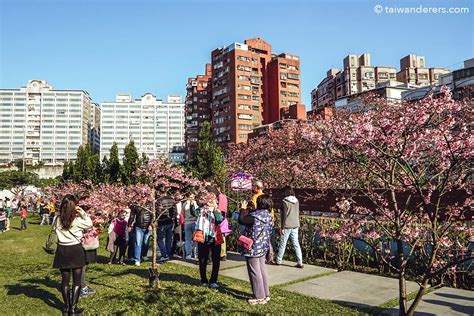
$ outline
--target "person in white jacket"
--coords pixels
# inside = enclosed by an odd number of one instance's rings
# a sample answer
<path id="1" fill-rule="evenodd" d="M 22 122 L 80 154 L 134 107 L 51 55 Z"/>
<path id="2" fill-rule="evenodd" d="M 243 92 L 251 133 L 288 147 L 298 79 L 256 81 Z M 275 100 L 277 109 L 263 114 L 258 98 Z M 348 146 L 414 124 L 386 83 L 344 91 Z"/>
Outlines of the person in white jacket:
<path id="1" fill-rule="evenodd" d="M 54 221 L 53 226 L 58 238 L 58 243 L 52 267 L 60 270 L 62 279 L 61 286 L 61 292 L 65 305 L 62 311 L 64 315 L 79 315 L 82 311 L 77 308 L 81 287 L 81 280 L 82 268 L 86 265 L 85 253 L 81 243 L 84 231 L 92 227 L 92 221 L 85 211 L 77 205 L 77 201 L 74 195 L 66 195 L 63 199 L 60 206 L 59 214 Z M 73 277 L 73 285 L 71 290 L 70 284 L 71 272 Z"/>

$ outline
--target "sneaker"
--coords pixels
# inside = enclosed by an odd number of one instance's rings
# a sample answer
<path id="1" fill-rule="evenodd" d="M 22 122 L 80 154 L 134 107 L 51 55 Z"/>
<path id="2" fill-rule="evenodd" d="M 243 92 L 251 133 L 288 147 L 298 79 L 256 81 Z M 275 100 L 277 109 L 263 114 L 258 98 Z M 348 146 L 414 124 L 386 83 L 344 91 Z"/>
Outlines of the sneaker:
<path id="1" fill-rule="evenodd" d="M 84 297 L 90 294 L 92 294 L 96 292 L 95 290 L 87 286 L 83 288 L 82 288 L 80 293 L 80 297 Z"/>
<path id="2" fill-rule="evenodd" d="M 156 261 L 159 263 L 162 263 L 170 260 L 170 258 L 168 257 L 162 257 Z"/>
<path id="3" fill-rule="evenodd" d="M 135 264 L 135 266 L 140 266 L 140 262 L 136 261 Z"/>
<path id="4" fill-rule="evenodd" d="M 84 289 L 87 293 L 88 294 L 92 294 L 96 292 L 96 290 L 88 286 L 87 285 Z"/>
<path id="5" fill-rule="evenodd" d="M 192 256 L 191 255 L 187 255 L 185 258 L 185 260 L 189 260 L 188 261 L 192 260 Z"/>
<path id="6" fill-rule="evenodd" d="M 268 264 L 280 266 L 281 264 L 281 262 L 273 261 L 272 261 Z"/>
<path id="7" fill-rule="evenodd" d="M 222 256 L 220 260 L 223 261 L 227 261 L 227 257 L 225 256 L 223 256 L 223 258 Z"/>
<path id="8" fill-rule="evenodd" d="M 265 304 L 267 303 L 266 299 L 249 299 L 248 302 L 250 305 L 256 305 Z"/>
<path id="9" fill-rule="evenodd" d="M 300 269 L 304 268 L 304 265 L 302 263 L 298 263 L 295 267 L 300 268 Z"/>
<path id="10" fill-rule="evenodd" d="M 269 302 L 270 300 L 270 296 L 267 296 L 265 299 L 266 302 Z"/>
<path id="11" fill-rule="evenodd" d="M 216 283 L 210 283 L 209 287 L 212 289 L 218 289 L 219 287 L 220 286 Z"/>
<path id="12" fill-rule="evenodd" d="M 201 287 L 208 287 L 208 283 L 201 283 Z"/>

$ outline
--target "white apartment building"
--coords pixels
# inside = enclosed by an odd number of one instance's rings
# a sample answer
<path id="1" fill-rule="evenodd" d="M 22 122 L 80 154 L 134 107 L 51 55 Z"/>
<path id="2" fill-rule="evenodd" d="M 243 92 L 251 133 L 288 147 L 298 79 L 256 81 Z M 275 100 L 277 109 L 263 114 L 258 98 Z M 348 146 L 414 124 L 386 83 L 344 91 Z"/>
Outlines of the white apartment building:
<path id="1" fill-rule="evenodd" d="M 44 80 L 30 80 L 25 87 L 17 89 L 0 89 L 0 165 L 6 165 L 20 159 L 24 159 L 27 164 L 35 164 L 41 161 L 47 166 L 62 165 L 64 161 L 76 159 L 78 146 L 88 143 L 91 98 L 87 92 L 82 90 L 55 90 Z"/>
<path id="2" fill-rule="evenodd" d="M 151 160 L 163 156 L 169 157 L 174 146 L 184 146 L 184 115 L 185 107 L 181 96 L 168 96 L 166 102 L 149 93 L 147 93 L 139 99 L 133 99 L 131 95 L 125 94 L 118 94 L 115 102 L 105 102 L 100 104 L 101 111 L 100 132 L 100 155 L 102 160 L 104 156 L 109 157 L 110 151 L 114 141 L 117 143 L 120 159 L 122 159 L 125 146 L 132 140 L 134 141 L 140 156 L 144 152 Z"/>

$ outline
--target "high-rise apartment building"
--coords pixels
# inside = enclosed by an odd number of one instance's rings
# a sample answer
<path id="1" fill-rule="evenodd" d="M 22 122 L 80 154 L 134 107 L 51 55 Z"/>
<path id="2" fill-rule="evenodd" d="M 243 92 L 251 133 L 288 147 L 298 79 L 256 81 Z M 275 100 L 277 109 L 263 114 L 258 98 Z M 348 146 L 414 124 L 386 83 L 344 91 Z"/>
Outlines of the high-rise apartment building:
<path id="1" fill-rule="evenodd" d="M 326 107 L 332 107 L 338 99 L 348 96 L 361 93 L 366 91 L 373 90 L 377 87 L 389 83 L 394 86 L 415 86 L 436 85 L 440 75 L 449 72 L 445 69 L 439 68 L 425 68 L 425 59 L 423 56 L 409 55 L 400 60 L 400 64 L 401 70 L 397 73 L 396 68 L 388 66 L 372 66 L 371 61 L 370 54 L 363 54 L 359 55 L 349 55 L 344 58 L 343 63 L 343 70 L 335 69 L 330 69 L 325 77 L 315 89 L 311 93 L 311 98 L 312 110 L 316 111 Z"/>
<path id="2" fill-rule="evenodd" d="M 264 110 L 264 122 L 274 122 L 280 120 L 280 110 L 288 110 L 291 105 L 297 104 L 301 104 L 300 85 L 300 61 L 298 56 L 283 53 L 278 55 L 273 55 L 271 60 L 268 65 L 268 83 L 269 87 L 268 94 L 268 104 L 266 110 Z"/>
<path id="3" fill-rule="evenodd" d="M 437 85 L 438 83 L 439 75 L 450 73 L 448 69 L 440 68 L 433 68 L 435 67 L 427 68 L 425 65 L 425 57 L 412 54 L 403 57 L 400 61 L 400 70 L 397 74 L 397 80 L 405 83 L 415 85 L 420 87 L 424 86 Z"/>
<path id="4" fill-rule="evenodd" d="M 150 93 L 146 93 L 139 99 L 133 99 L 131 95 L 125 94 L 119 94 L 114 102 L 104 102 L 100 104 L 101 111 L 100 130 L 100 155 L 102 160 L 104 156 L 109 156 L 110 150 L 114 142 L 117 143 L 120 159 L 123 158 L 123 150 L 128 143 L 133 140 L 139 154 L 144 153 L 151 159 L 165 156 L 168 157 L 175 147 L 184 147 L 184 104 L 181 96 L 169 96 L 166 101 L 157 98 Z"/>
<path id="5" fill-rule="evenodd" d="M 228 142 L 236 143 L 245 142 L 249 134 L 254 128 L 262 123 L 266 97 L 268 93 L 266 70 L 267 65 L 271 58 L 271 46 L 260 38 L 254 38 L 241 43 L 234 43 L 225 47 L 216 49 L 211 53 L 212 75 L 212 121 L 214 137 L 217 143 L 224 144 Z"/>
<path id="6" fill-rule="evenodd" d="M 272 54 L 271 45 L 260 38 L 252 38 L 240 43 L 235 42 L 227 46 L 213 50 L 211 54 L 211 73 L 205 72 L 211 76 L 211 90 L 207 92 L 209 105 L 211 110 L 210 117 L 215 141 L 224 147 L 228 142 L 239 143 L 247 141 L 248 135 L 256 127 L 262 124 L 280 120 L 280 110 L 288 109 L 290 105 L 300 103 L 300 64 L 299 57 L 288 54 Z M 198 108 L 207 108 L 207 104 L 194 100 L 199 100 L 200 89 L 194 89 L 189 83 L 198 83 L 199 76 L 188 80 L 187 117 L 187 128 L 191 129 L 187 134 L 196 135 L 194 128 L 200 124 L 199 116 L 202 115 Z M 190 136 L 188 144 L 192 144 L 197 138 Z M 208 79 L 203 77 L 202 82 Z M 198 92 L 198 96 L 193 95 Z M 193 101 L 188 100 L 192 97 Z"/>
<path id="7" fill-rule="evenodd" d="M 199 75 L 193 78 L 188 78 L 187 89 L 187 93 L 185 102 L 186 114 L 186 119 L 185 140 L 187 155 L 188 161 L 196 147 L 200 128 L 203 122 L 207 121 L 211 124 L 211 101 L 212 83 L 211 81 L 212 77 L 211 64 L 206 64 L 204 75 Z"/>
<path id="8" fill-rule="evenodd" d="M 5 165 L 20 159 L 24 160 L 26 164 L 35 164 L 41 162 L 48 166 L 61 165 L 66 161 L 76 159 L 77 150 L 80 145 L 87 144 L 89 139 L 89 126 L 91 106 L 91 98 L 85 90 L 60 90 L 54 89 L 44 80 L 30 80 L 25 87 L 17 89 L 0 89 L 0 164 Z"/>

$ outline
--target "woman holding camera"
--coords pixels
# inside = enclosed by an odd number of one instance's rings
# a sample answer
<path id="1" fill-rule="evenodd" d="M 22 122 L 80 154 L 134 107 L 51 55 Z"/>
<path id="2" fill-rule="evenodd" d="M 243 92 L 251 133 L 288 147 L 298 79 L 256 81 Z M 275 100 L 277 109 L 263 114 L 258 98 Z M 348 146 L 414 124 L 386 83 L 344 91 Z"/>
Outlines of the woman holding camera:
<path id="1" fill-rule="evenodd" d="M 248 272 L 254 298 L 248 300 L 249 304 L 253 305 L 260 304 L 265 304 L 270 300 L 270 296 L 267 270 L 265 260 L 265 256 L 270 248 L 270 237 L 273 225 L 272 222 L 271 212 L 273 204 L 271 198 L 268 194 L 262 194 L 257 199 L 256 209 L 249 212 L 248 203 L 244 200 L 241 205 L 241 210 L 238 221 L 240 225 L 245 225 L 244 236 L 250 238 L 253 242 L 249 248 L 244 251 L 246 259 Z"/>
<path id="2" fill-rule="evenodd" d="M 58 245 L 56 250 L 53 264 L 53 268 L 59 269 L 61 273 L 61 292 L 64 302 L 63 315 L 76 315 L 82 313 L 77 307 L 81 289 L 81 279 L 82 269 L 86 263 L 85 252 L 81 243 L 84 231 L 92 227 L 92 220 L 81 207 L 77 206 L 77 201 L 74 195 L 66 195 L 63 199 L 61 203 L 58 216 L 53 224 L 58 238 Z M 71 273 L 73 278 L 73 285 L 71 291 L 70 283 Z"/>

